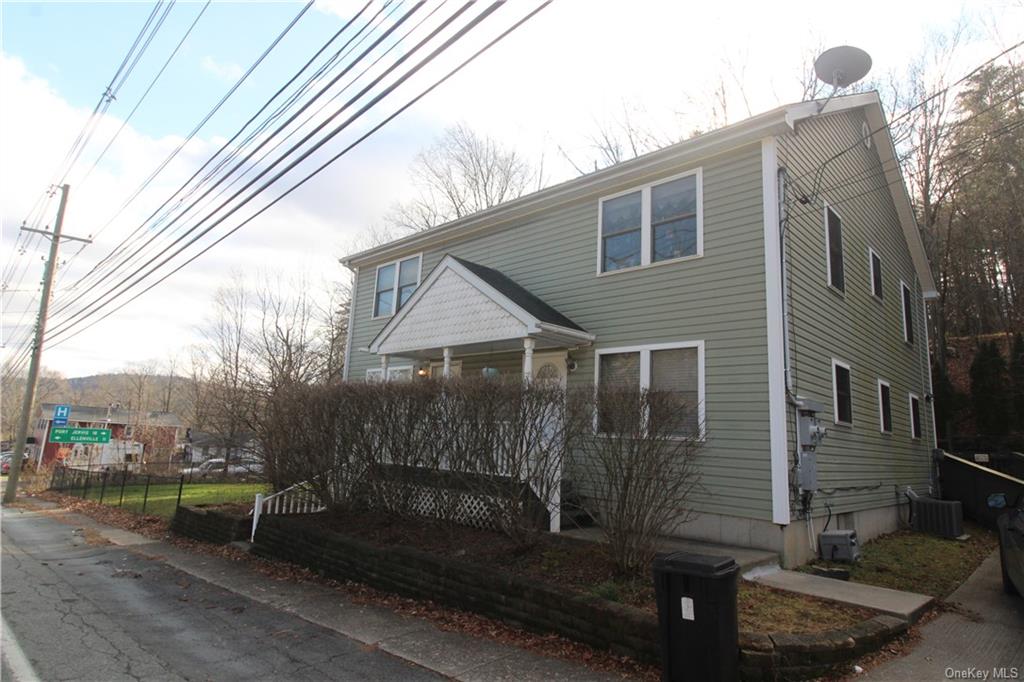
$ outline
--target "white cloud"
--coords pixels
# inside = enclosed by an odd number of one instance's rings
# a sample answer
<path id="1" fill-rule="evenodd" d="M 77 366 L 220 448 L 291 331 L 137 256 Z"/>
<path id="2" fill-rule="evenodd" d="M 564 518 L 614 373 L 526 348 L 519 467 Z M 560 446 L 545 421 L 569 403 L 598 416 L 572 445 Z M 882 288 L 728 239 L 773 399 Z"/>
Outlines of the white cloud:
<path id="1" fill-rule="evenodd" d="M 235 82 L 243 75 L 244 69 L 238 64 L 231 62 L 219 62 L 209 55 L 205 55 L 200 61 L 200 65 L 203 70 L 226 82 Z"/>

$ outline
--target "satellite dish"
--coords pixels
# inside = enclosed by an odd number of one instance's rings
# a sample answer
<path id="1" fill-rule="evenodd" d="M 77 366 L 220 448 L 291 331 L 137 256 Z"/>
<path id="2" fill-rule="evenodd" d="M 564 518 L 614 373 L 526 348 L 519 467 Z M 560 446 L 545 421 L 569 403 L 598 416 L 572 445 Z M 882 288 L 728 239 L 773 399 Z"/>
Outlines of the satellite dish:
<path id="1" fill-rule="evenodd" d="M 829 49 L 822 53 L 814 62 L 814 67 L 817 78 L 837 89 L 846 87 L 862 79 L 870 70 L 872 63 L 870 55 L 863 50 L 852 46 L 837 46 Z"/>

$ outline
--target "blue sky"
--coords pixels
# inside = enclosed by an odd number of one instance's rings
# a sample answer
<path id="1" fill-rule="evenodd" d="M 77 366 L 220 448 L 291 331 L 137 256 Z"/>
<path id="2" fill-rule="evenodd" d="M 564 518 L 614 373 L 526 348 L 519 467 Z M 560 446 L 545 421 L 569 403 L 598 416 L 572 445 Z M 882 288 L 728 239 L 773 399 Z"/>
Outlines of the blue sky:
<path id="1" fill-rule="evenodd" d="M 557 0 L 532 21 L 289 198 L 149 294 L 72 341 L 48 350 L 44 364 L 72 376 L 117 369 L 132 363 L 167 357 L 196 340 L 214 291 L 234 274 L 268 270 L 324 288 L 348 277 L 336 260 L 414 190 L 408 175 L 409 162 L 449 126 L 460 123 L 497 138 L 537 165 L 543 160 L 546 181 L 555 182 L 575 175 L 564 154 L 587 167 L 597 126 L 620 118 L 626 109 L 640 125 L 668 135 L 708 126 L 714 88 L 725 83 L 732 122 L 799 98 L 801 66 L 815 48 L 849 43 L 866 49 L 874 59 L 873 76 L 902 75 L 935 34 L 948 34 L 959 21 L 968 27 L 956 59 L 944 68 L 955 77 L 1017 39 L 1024 22 L 1024 6 L 1003 0 L 939 0 L 898 3 L 875 0 L 839 7 L 808 0 L 779 4 L 732 1 L 698 4 L 659 0 L 612 1 Z M 0 225 L 5 264 L 19 224 L 79 130 L 153 7 L 151 2 L 0 2 Z M 189 131 L 303 6 L 296 2 L 214 2 L 87 184 L 73 176 L 68 218 L 69 232 L 91 234 Z M 267 60 L 130 211 L 65 267 L 66 282 L 83 274 L 213 153 L 363 2 L 319 0 Z M 120 124 L 203 5 L 180 0 L 105 117 L 82 161 L 87 167 Z M 25 330 L 33 300 L 29 293 L 15 297 L 2 312 L 5 342 Z M 515 0 L 495 14 L 494 25 L 502 27 L 537 4 L 535 0 Z M 15 259 L 35 275 L 40 268 L 38 249 Z M 439 60 L 446 66 L 468 55 L 468 45 Z M 341 137 L 323 150 L 330 155 L 347 144 Z"/>

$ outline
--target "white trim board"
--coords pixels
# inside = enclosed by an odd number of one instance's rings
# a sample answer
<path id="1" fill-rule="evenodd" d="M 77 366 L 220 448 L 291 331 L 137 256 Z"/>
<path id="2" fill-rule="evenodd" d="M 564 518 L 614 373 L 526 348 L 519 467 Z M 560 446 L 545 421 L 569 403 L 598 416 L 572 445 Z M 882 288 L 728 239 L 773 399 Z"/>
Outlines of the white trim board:
<path id="1" fill-rule="evenodd" d="M 789 479 L 788 471 L 789 463 L 787 435 L 787 401 L 785 375 L 785 354 L 782 255 L 779 198 L 777 143 L 776 138 L 765 138 L 762 142 L 762 175 L 766 310 L 770 469 L 770 478 L 773 524 L 786 525 L 790 523 Z"/>

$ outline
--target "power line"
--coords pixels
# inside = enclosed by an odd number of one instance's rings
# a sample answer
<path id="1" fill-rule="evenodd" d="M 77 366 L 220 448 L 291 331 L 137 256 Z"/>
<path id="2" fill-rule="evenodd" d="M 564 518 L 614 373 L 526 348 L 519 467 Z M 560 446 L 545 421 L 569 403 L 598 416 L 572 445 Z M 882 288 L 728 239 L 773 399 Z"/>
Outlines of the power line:
<path id="1" fill-rule="evenodd" d="M 159 235 L 168 229 L 189 211 L 197 205 L 228 177 L 238 169 L 273 138 L 294 121 L 296 117 L 352 69 L 362 59 L 375 48 L 425 4 L 421 1 L 414 5 L 412 9 L 407 12 L 369 47 L 360 54 L 353 63 L 347 66 L 326 85 L 308 102 L 297 112 L 275 130 L 270 137 L 265 140 L 252 152 L 239 162 L 222 178 L 193 202 L 181 213 L 169 223 L 160 228 Z M 335 117 L 344 111 L 356 98 L 350 101 L 330 118 L 323 122 L 301 140 L 294 145 L 277 160 L 219 206 L 214 212 L 218 211 L 235 198 L 250 187 L 262 177 L 271 171 L 275 165 L 292 153 L 329 123 Z M 88 294 L 117 271 L 115 268 L 90 285 L 80 295 Z M 179 242 L 198 228 L 203 221 L 199 222 L 172 242 L 171 246 Z M 53 314 L 58 314 L 70 307 L 70 302 L 55 310 Z M 472 5 L 470 1 L 459 10 L 459 15 Z M 395 67 L 409 57 L 408 53 L 397 61 Z M 112 288 L 120 287 L 129 278 L 124 278 Z M 141 267 L 146 268 L 153 262 L 152 258 Z M 374 81 L 371 86 L 387 75 L 387 72 Z M 129 260 L 140 252 L 141 248 L 130 255 Z M 74 314 L 73 318 L 81 315 L 85 308 Z M 356 97 L 362 96 L 366 89 Z M 269 105 L 271 98 L 263 108 Z M 101 293 L 100 298 L 105 295 Z M 199 170 L 193 177 L 197 175 Z"/>
<path id="2" fill-rule="evenodd" d="M 94 234 L 94 239 L 115 221 L 132 202 L 142 193 L 195 136 L 249 77 L 284 38 L 313 5 L 314 0 L 309 0 L 298 13 L 275 38 L 271 43 L 222 97 L 218 103 L 213 107 L 182 141 L 132 193 L 128 198 L 118 209 Z M 93 270 L 104 262 L 106 257 L 95 266 Z M 81 248 L 72 258 L 80 252 Z"/>
<path id="3" fill-rule="evenodd" d="M 152 90 L 179 51 L 209 7 L 213 0 L 206 0 L 198 13 L 159 70 L 153 78 L 132 109 L 125 118 L 121 125 L 94 161 L 77 185 L 82 186 L 114 143 Z"/>
<path id="4" fill-rule="evenodd" d="M 872 136 L 876 133 L 891 128 L 892 124 L 908 116 L 915 111 L 940 96 L 969 79 L 983 69 L 1009 53 L 1024 45 L 1024 40 L 1022 40 L 982 63 L 978 65 L 969 72 L 951 84 L 935 92 L 906 110 L 901 114 L 876 129 L 870 131 L 868 136 Z M 861 144 L 863 140 L 857 140 L 822 162 L 820 166 L 795 177 L 795 181 L 802 179 L 812 172 L 816 174 L 815 186 L 817 186 L 820 175 L 828 164 L 851 151 Z"/>
<path id="5" fill-rule="evenodd" d="M 158 285 L 261 215 L 332 164 L 392 120 L 456 74 L 550 4 L 551 0 L 547 0 L 475 52 L 469 57 L 395 111 L 352 143 L 333 156 L 254 214 L 154 282 L 135 294 L 122 305 L 132 302 Z M 460 38 L 502 4 L 498 2 L 490 6 L 470 24 L 438 48 L 386 91 L 380 94 L 367 106 L 371 106 L 385 97 L 422 67 Z M 87 325 L 65 336 L 62 342 L 70 339 L 112 315 L 117 310 L 110 310 L 99 318 L 89 321 Z M 271 183 L 299 163 L 317 149 L 310 150 L 274 178 Z M 53 334 L 54 338 L 71 330 L 71 325 Z M 338 127 L 338 131 L 347 126 L 347 122 Z M 229 216 L 223 216 L 219 222 L 224 220 Z M 318 147 L 328 140 L 323 140 Z"/>
<path id="6" fill-rule="evenodd" d="M 224 159 L 194 186 L 182 195 L 173 207 L 169 208 L 150 226 L 151 221 L 177 196 L 182 193 L 203 170 L 238 138 L 244 130 L 322 54 L 371 4 L 367 3 L 349 22 L 321 47 L 319 51 L 283 86 L 226 142 L 186 181 L 112 250 L 109 254 L 73 285 L 73 289 L 83 284 L 91 276 L 99 272 L 105 264 L 111 263 L 127 250 L 129 244 L 145 239 L 147 247 L 155 244 L 154 239 L 158 238 L 178 220 L 196 205 L 198 201 L 189 206 L 173 221 L 158 230 L 156 234 L 143 233 L 143 229 L 157 227 L 171 216 L 172 212 L 210 180 L 224 164 Z M 352 44 L 376 19 L 390 3 L 386 3 L 325 65 L 330 64 Z M 142 249 L 136 251 L 112 266 L 113 270 L 83 292 L 88 292 L 138 255 Z M 232 159 L 254 139 L 255 135 L 251 133 L 227 158 Z M 319 69 L 300 88 L 299 93 L 314 82 L 323 73 Z M 271 121 L 288 110 L 284 104 L 267 121 Z M 212 188 L 224 182 L 222 177 Z M 261 124 L 257 131 L 264 129 L 266 124 Z M 248 155 L 241 163 L 248 161 L 252 155 Z M 64 305 L 55 312 L 59 312 L 68 306 Z"/>

